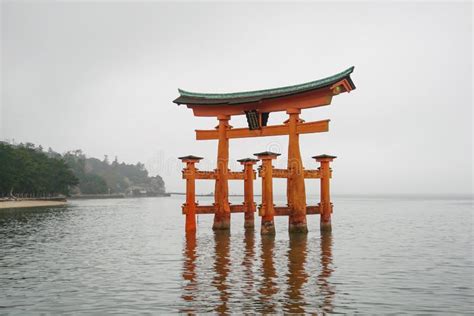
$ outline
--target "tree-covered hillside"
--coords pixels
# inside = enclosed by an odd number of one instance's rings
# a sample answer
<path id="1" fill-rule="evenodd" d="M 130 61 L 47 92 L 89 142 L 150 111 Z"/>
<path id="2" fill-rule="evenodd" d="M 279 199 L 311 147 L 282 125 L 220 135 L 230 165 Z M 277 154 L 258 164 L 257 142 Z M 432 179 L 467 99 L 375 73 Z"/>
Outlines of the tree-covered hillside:
<path id="1" fill-rule="evenodd" d="M 132 164 L 119 163 L 116 158 L 111 164 L 106 156 L 104 160 L 86 157 L 81 150 L 70 151 L 62 155 L 49 149 L 46 153 L 41 146 L 37 147 L 30 143 L 16 145 L 0 142 L 0 196 L 6 196 L 18 194 L 24 194 L 37 196 L 62 194 L 66 195 L 73 194 L 96 194 L 123 193 L 129 195 L 157 195 L 165 193 L 165 184 L 160 176 L 149 177 L 147 171 L 142 163 Z"/>
<path id="2" fill-rule="evenodd" d="M 39 196 L 44 195 L 55 195 L 59 194 L 68 195 L 71 187 L 80 183 L 62 157 L 54 158 L 49 157 L 43 152 L 41 147 L 36 147 L 30 143 L 13 146 L 6 143 L 0 142 L 0 196 L 8 196 L 17 193 Z"/>
<path id="3" fill-rule="evenodd" d="M 148 172 L 142 163 L 132 164 L 119 163 L 117 159 L 110 163 L 106 155 L 103 161 L 95 158 L 88 158 L 79 150 L 67 152 L 63 157 L 79 180 L 78 193 L 85 194 L 116 193 L 123 193 L 131 195 L 140 195 L 142 191 L 146 195 L 153 195 L 165 193 L 165 186 L 164 182 L 160 176 L 149 177 Z"/>

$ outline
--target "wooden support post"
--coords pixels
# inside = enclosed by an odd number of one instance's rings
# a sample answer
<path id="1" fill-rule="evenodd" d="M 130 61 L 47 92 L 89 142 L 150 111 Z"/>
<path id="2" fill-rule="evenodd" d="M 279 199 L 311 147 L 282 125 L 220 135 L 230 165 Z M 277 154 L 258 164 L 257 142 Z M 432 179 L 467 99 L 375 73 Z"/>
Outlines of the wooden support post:
<path id="1" fill-rule="evenodd" d="M 301 111 L 300 109 L 288 109 L 289 118 L 288 122 L 289 130 L 288 164 L 288 172 L 289 176 L 287 182 L 287 203 L 291 210 L 289 218 L 289 233 L 307 233 L 306 210 L 306 198 L 303 166 L 299 146 L 299 134 L 297 130 L 297 127 L 300 122 L 299 115 Z"/>
<path id="2" fill-rule="evenodd" d="M 255 207 L 253 187 L 253 181 L 255 178 L 255 172 L 253 169 L 253 165 L 259 160 L 255 159 L 248 158 L 244 159 L 237 160 L 244 166 L 244 203 L 245 215 L 244 228 L 254 228 L 254 217 Z"/>
<path id="3" fill-rule="evenodd" d="M 260 153 L 255 154 L 258 158 L 262 160 L 261 170 L 262 182 L 262 203 L 260 207 L 260 216 L 262 217 L 261 226 L 261 235 L 274 235 L 275 233 L 274 221 L 275 211 L 273 201 L 272 168 L 273 170 L 272 160 L 277 158 L 280 154 L 275 153 L 271 152 L 264 152 Z"/>
<path id="4" fill-rule="evenodd" d="M 226 132 L 230 129 L 229 124 L 230 116 L 226 115 L 219 115 L 218 118 L 219 122 L 218 129 L 218 141 L 217 164 L 217 177 L 215 185 L 215 190 L 214 194 L 215 198 L 216 212 L 214 217 L 213 230 L 226 230 L 230 229 L 230 207 L 228 199 L 228 180 L 229 140 Z"/>
<path id="5" fill-rule="evenodd" d="M 321 186 L 320 187 L 320 202 L 319 206 L 320 212 L 320 227 L 321 231 L 332 231 L 331 223 L 332 205 L 330 197 L 330 183 L 331 173 L 330 164 L 336 156 L 325 155 L 313 156 L 316 161 L 320 162 Z"/>
<path id="6" fill-rule="evenodd" d="M 183 175 L 185 175 L 186 181 L 186 202 L 184 206 L 187 210 L 186 215 L 185 232 L 196 232 L 196 213 L 195 190 L 195 178 L 196 172 L 195 163 L 199 162 L 203 158 L 190 155 L 191 156 L 178 157 L 184 163 L 186 163 L 186 167 L 183 171 Z"/>

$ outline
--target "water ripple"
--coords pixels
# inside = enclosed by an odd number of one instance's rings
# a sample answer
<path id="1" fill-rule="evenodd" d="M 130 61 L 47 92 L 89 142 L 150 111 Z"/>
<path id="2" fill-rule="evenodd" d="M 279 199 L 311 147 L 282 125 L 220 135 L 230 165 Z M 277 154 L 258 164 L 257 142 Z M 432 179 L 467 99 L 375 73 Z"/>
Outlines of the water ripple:
<path id="1" fill-rule="evenodd" d="M 180 210 L 181 199 L 167 198 L 79 201 L 63 208 L 23 210 L 4 210 L 0 214 L 0 312 L 23 315 L 30 313 L 193 313 L 241 313 L 382 314 L 469 314 L 473 308 L 472 202 L 414 199 L 340 199 L 335 201 L 334 230 L 332 235 L 320 235 L 318 228 L 318 217 L 308 217 L 310 233 L 306 236 L 288 236 L 287 218 L 276 218 L 277 235 L 273 238 L 260 236 L 258 229 L 244 231 L 242 214 L 232 214 L 232 233 L 212 233 L 212 216 L 200 216 L 197 235 L 184 235 L 183 230 L 184 223 Z"/>

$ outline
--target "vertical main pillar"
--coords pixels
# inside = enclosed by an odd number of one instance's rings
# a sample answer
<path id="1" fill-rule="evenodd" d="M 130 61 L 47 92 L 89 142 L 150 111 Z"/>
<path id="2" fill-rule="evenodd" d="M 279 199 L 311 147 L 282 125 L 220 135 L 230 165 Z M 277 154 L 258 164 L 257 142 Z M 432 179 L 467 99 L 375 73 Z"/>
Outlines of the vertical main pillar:
<path id="1" fill-rule="evenodd" d="M 186 201 L 183 207 L 185 211 L 186 218 L 185 227 L 185 232 L 192 232 L 196 231 L 196 213 L 195 190 L 195 176 L 196 172 L 195 163 L 199 162 L 203 158 L 190 155 L 190 156 L 179 157 L 182 162 L 186 163 L 186 167 L 183 171 L 183 176 L 186 180 Z"/>
<path id="2" fill-rule="evenodd" d="M 273 201 L 273 183 L 272 185 L 273 177 L 273 171 L 272 160 L 277 158 L 280 154 L 275 153 L 271 152 L 264 152 L 260 153 L 255 154 L 258 158 L 262 160 L 261 170 L 262 184 L 262 203 L 260 209 L 260 214 L 262 218 L 261 225 L 261 235 L 274 235 L 275 233 L 274 221 L 275 211 Z"/>
<path id="3" fill-rule="evenodd" d="M 245 215 L 244 228 L 254 228 L 254 219 L 255 205 L 254 198 L 253 181 L 255 178 L 255 173 L 253 167 L 253 165 L 259 160 L 255 159 L 248 158 L 244 159 L 237 160 L 244 166 L 244 201 Z"/>
<path id="4" fill-rule="evenodd" d="M 289 224 L 289 233 L 307 233 L 306 210 L 306 198 L 303 166 L 301 156 L 299 144 L 299 135 L 297 132 L 297 125 L 300 120 L 299 115 L 301 111 L 300 109 L 288 109 L 289 118 L 288 122 L 289 130 L 288 164 L 288 170 L 289 176 L 287 180 L 287 201 L 290 209 Z"/>
<path id="5" fill-rule="evenodd" d="M 230 207 L 228 199 L 228 172 L 229 150 L 229 141 L 227 133 L 229 126 L 230 115 L 219 115 L 218 118 L 219 122 L 218 129 L 218 140 L 217 163 L 217 178 L 215 184 L 215 190 L 214 194 L 215 198 L 215 205 L 216 209 L 214 219 L 213 230 L 226 230 L 230 229 Z"/>
<path id="6" fill-rule="evenodd" d="M 321 231 L 331 231 L 332 228 L 331 223 L 332 205 L 330 197 L 330 183 L 331 173 L 330 164 L 336 156 L 325 155 L 313 156 L 316 161 L 320 162 L 321 186 L 320 187 L 320 202 L 319 206 L 320 214 L 320 227 Z"/>

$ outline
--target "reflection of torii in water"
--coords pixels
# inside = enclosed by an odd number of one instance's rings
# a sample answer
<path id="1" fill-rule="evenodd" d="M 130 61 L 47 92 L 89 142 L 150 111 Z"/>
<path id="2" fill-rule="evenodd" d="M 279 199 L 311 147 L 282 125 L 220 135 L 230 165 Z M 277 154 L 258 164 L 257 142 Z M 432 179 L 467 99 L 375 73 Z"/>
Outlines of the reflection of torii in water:
<path id="1" fill-rule="evenodd" d="M 215 275 L 213 279 L 213 284 L 216 288 L 219 294 L 220 299 L 219 304 L 214 307 L 214 311 L 221 315 L 229 313 L 229 307 L 228 302 L 230 298 L 230 291 L 231 283 L 227 280 L 230 270 L 230 231 L 221 231 L 214 234 L 215 247 L 214 264 L 213 264 Z"/>
<path id="2" fill-rule="evenodd" d="M 243 262 L 238 262 L 237 266 L 243 265 L 243 273 L 244 277 L 239 284 L 234 284 L 228 280 L 231 263 L 230 248 L 230 234 L 226 232 L 216 233 L 214 237 L 214 263 L 202 262 L 203 266 L 197 266 L 196 239 L 195 234 L 186 234 L 186 240 L 183 252 L 183 270 L 182 274 L 184 282 L 182 298 L 187 306 L 179 312 L 192 313 L 206 312 L 210 310 L 199 310 L 199 306 L 205 306 L 219 313 L 228 313 L 230 308 L 228 303 L 233 292 L 237 289 L 244 290 L 244 299 L 239 305 L 243 310 L 231 312 L 242 312 L 277 313 L 279 301 L 276 296 L 279 291 L 277 280 L 279 270 L 275 266 L 275 239 L 264 235 L 261 240 L 260 262 L 259 275 L 254 277 L 253 272 L 257 263 L 254 234 L 251 230 L 245 232 L 244 241 L 244 253 Z M 335 289 L 329 280 L 333 272 L 332 253 L 332 237 L 330 233 L 323 233 L 320 240 L 320 273 L 316 276 L 319 289 L 318 295 L 303 291 L 304 286 L 313 275 L 313 271 L 307 271 L 306 265 L 308 252 L 306 235 L 292 235 L 289 241 L 289 249 L 287 253 L 288 263 L 288 269 L 286 283 L 288 287 L 285 293 L 286 299 L 282 307 L 284 313 L 305 313 L 315 309 L 319 312 L 332 312 Z M 202 294 L 198 288 L 212 285 L 207 283 L 210 279 L 206 273 L 197 273 L 201 269 L 206 272 L 210 265 L 214 269 L 214 277 L 211 282 L 219 294 L 219 300 L 215 301 L 215 296 L 206 296 L 198 298 Z M 317 301 L 311 304 L 306 299 L 308 295 Z M 205 278 L 199 281 L 199 275 Z M 200 251 L 208 252 L 208 248 Z M 322 298 L 322 302 L 317 300 Z"/>
<path id="3" fill-rule="evenodd" d="M 321 235 L 320 244 L 320 248 L 321 252 L 320 255 L 321 271 L 318 277 L 318 284 L 320 288 L 321 296 L 324 297 L 322 307 L 325 312 L 333 312 L 333 300 L 335 293 L 334 285 L 329 282 L 330 275 L 331 277 L 333 270 L 332 243 L 332 236 L 330 232 L 323 232 Z"/>
<path id="4" fill-rule="evenodd" d="M 276 313 L 276 307 L 277 305 L 274 296 L 278 291 L 278 287 L 275 280 L 277 277 L 277 271 L 274 264 L 274 253 L 275 239 L 271 236 L 262 236 L 261 245 L 261 268 L 262 280 L 258 291 L 260 295 L 259 296 L 259 303 L 256 309 L 257 312 L 262 313 L 268 313 L 272 314 Z"/>
<path id="5" fill-rule="evenodd" d="M 197 281 L 196 268 L 196 264 L 195 262 L 197 257 L 196 250 L 196 234 L 186 234 L 185 246 L 183 252 L 184 256 L 183 261 L 183 269 L 182 276 L 185 283 L 183 288 L 182 299 L 186 302 L 194 302 L 198 293 Z M 194 312 L 193 308 L 185 308 L 179 311 L 182 313 L 189 313 Z"/>
<path id="6" fill-rule="evenodd" d="M 284 306 L 284 313 L 296 314 L 305 314 L 305 302 L 304 295 L 302 288 L 308 279 L 308 274 L 305 270 L 306 259 L 307 255 L 307 234 L 293 234 L 295 235 L 290 235 L 288 255 L 288 277 L 287 281 L 288 287 L 286 294 L 287 299 Z"/>

